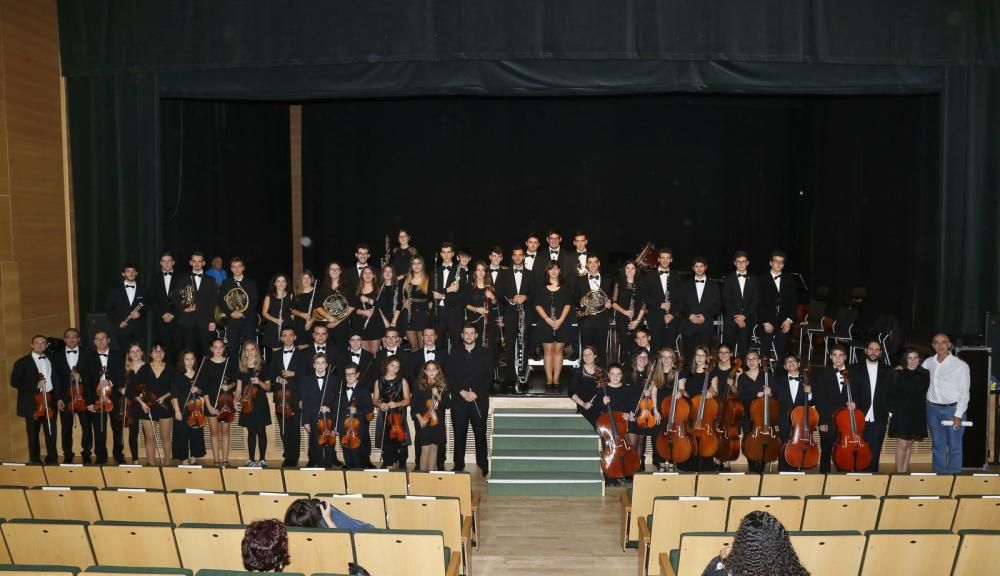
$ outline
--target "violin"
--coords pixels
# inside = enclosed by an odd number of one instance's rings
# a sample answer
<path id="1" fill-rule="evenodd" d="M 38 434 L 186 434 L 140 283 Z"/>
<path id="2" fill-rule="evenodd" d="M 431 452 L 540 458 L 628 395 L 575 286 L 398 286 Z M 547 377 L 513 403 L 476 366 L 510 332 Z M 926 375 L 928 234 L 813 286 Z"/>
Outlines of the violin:
<path id="1" fill-rule="evenodd" d="M 601 469 L 606 478 L 613 479 L 620 479 L 632 477 L 637 473 L 641 465 L 638 454 L 634 447 L 629 443 L 627 435 L 627 423 L 623 412 L 613 411 L 610 404 L 605 404 L 605 410 L 596 419 L 595 424 L 602 440 Z M 607 393 L 608 376 L 599 368 L 595 368 L 595 381 L 602 396 Z"/>
<path id="2" fill-rule="evenodd" d="M 69 411 L 76 413 L 82 413 L 87 411 L 87 405 L 83 394 L 80 374 L 75 366 L 71 371 L 70 398 Z"/>
<path id="3" fill-rule="evenodd" d="M 722 401 L 721 416 L 718 428 L 720 438 L 719 447 L 715 457 L 722 462 L 736 461 L 741 455 L 741 430 L 744 408 L 742 401 L 737 397 L 735 384 L 742 371 L 742 359 L 735 359 L 732 363 L 732 368 L 728 380 L 728 390 L 726 396 Z"/>
<path id="4" fill-rule="evenodd" d="M 865 425 L 864 413 L 858 408 L 850 409 L 845 405 L 837 410 L 832 417 L 838 434 L 836 442 L 833 447 L 833 461 L 839 470 L 847 472 L 854 472 L 867 469 L 871 463 L 873 457 L 870 446 L 863 440 L 862 435 Z M 853 400 L 848 372 L 845 368 L 841 373 L 843 377 L 843 385 L 847 393 L 847 404 L 853 404 Z"/>
<path id="5" fill-rule="evenodd" d="M 44 420 L 48 421 L 52 419 L 55 409 L 54 397 L 52 393 L 44 390 L 45 377 L 40 373 L 37 380 L 38 385 L 42 387 L 41 390 L 36 391 L 34 398 L 35 402 L 35 409 L 33 415 L 34 420 L 39 421 Z"/>
<path id="6" fill-rule="evenodd" d="M 337 439 L 335 420 L 330 417 L 330 412 L 320 413 L 316 424 L 317 434 L 317 442 L 319 446 L 335 448 Z M 324 379 L 323 392 L 320 399 L 320 407 L 324 406 L 325 398 L 330 382 L 330 367 L 328 367 Z"/>
<path id="7" fill-rule="evenodd" d="M 715 398 L 709 396 L 710 388 L 711 365 L 706 364 L 701 392 L 692 401 L 692 411 L 689 429 L 695 448 L 694 453 L 703 458 L 713 458 L 717 452 L 719 447 L 719 439 L 716 433 L 715 424 L 719 411 L 719 403 Z"/>
<path id="8" fill-rule="evenodd" d="M 287 387 L 287 383 L 284 378 L 278 377 L 277 382 L 281 384 L 281 389 L 274 392 L 274 398 L 275 412 L 282 417 L 291 417 L 293 414 L 293 409 L 291 396 L 291 392 Z"/>
<path id="9" fill-rule="evenodd" d="M 252 380 L 258 378 L 260 370 L 260 365 L 258 364 L 254 371 L 240 400 L 241 408 L 241 412 L 248 414 L 253 412 L 254 408 L 254 402 L 258 393 L 258 386 L 252 383 Z"/>
<path id="10" fill-rule="evenodd" d="M 112 386 L 110 382 L 106 380 L 106 372 L 103 368 L 97 386 L 97 400 L 95 403 L 95 409 L 100 412 L 105 413 L 109 413 L 113 411 L 114 405 L 111 399 L 111 392 Z"/>
<path id="11" fill-rule="evenodd" d="M 190 388 L 189 393 L 185 402 L 185 410 L 189 413 L 185 421 L 190 428 L 203 428 L 206 422 L 206 417 L 204 413 L 204 400 L 200 394 L 196 394 L 194 390 L 202 369 L 208 356 L 202 358 L 200 365 L 193 379 L 190 380 Z"/>
<path id="12" fill-rule="evenodd" d="M 341 444 L 344 449 L 356 449 L 360 447 L 361 441 L 359 434 L 360 424 L 354 413 L 349 412 L 347 417 L 344 421 L 344 433 L 341 439 Z M 355 409 L 357 404 L 356 399 L 352 399 L 350 406 Z"/>
<path id="13" fill-rule="evenodd" d="M 656 365 L 650 367 L 643 390 L 635 411 L 636 416 L 635 419 L 636 424 L 639 428 L 650 430 L 656 426 L 656 420 L 654 412 L 655 404 L 649 391 L 650 383 L 654 368 L 658 365 L 658 359 Z"/>
<path id="14" fill-rule="evenodd" d="M 760 463 L 762 466 L 767 463 L 776 461 L 781 447 L 781 441 L 778 435 L 778 426 L 772 423 L 772 419 L 777 422 L 780 412 L 780 406 L 773 396 L 765 394 L 751 402 L 750 407 L 751 420 L 753 424 L 751 432 L 743 437 L 742 450 L 748 461 Z M 768 369 L 762 365 L 765 391 L 770 388 L 768 381 Z M 765 358 L 761 358 L 762 364 L 766 364 Z"/>
<path id="15" fill-rule="evenodd" d="M 434 426 L 438 425 L 437 407 L 439 406 L 440 396 L 434 396 L 433 398 L 426 401 L 426 410 L 423 416 L 427 422 L 427 426 Z"/>
<path id="16" fill-rule="evenodd" d="M 128 428 L 132 426 L 134 422 L 133 415 L 133 400 L 123 393 L 119 406 L 121 420 L 123 428 Z M 132 380 L 136 375 L 133 371 L 126 378 L 126 391 Z M 141 385 L 136 385 L 137 395 L 143 395 L 145 391 L 145 386 Z"/>
<path id="17" fill-rule="evenodd" d="M 691 457 L 693 448 L 687 429 L 687 421 L 690 414 L 690 403 L 688 399 L 682 396 L 681 391 L 677 389 L 679 382 L 679 368 L 674 370 L 674 389 L 668 398 L 664 398 L 661 404 L 661 412 L 669 415 L 663 431 L 657 436 L 656 447 L 658 452 L 665 461 L 675 464 L 683 463 Z"/>
<path id="18" fill-rule="evenodd" d="M 401 442 L 406 441 L 406 431 L 402 423 L 402 416 L 399 411 L 394 411 L 390 410 L 387 415 L 387 424 L 389 428 L 389 439 Z M 397 400 L 395 396 L 391 396 L 390 401 L 396 402 Z"/>
<path id="19" fill-rule="evenodd" d="M 217 412 L 216 417 L 221 423 L 228 423 L 232 422 L 235 416 L 235 396 L 231 390 L 224 390 L 220 384 L 220 388 L 216 403 L 216 408 Z M 232 383 L 231 379 L 227 384 Z"/>
<path id="20" fill-rule="evenodd" d="M 814 468 L 818 465 L 820 452 L 813 439 L 813 431 L 818 426 L 819 416 L 815 407 L 809 405 L 808 394 L 803 390 L 807 382 L 803 374 L 801 381 L 803 404 L 795 407 L 790 414 L 792 433 L 790 440 L 786 443 L 783 449 L 783 455 L 786 462 L 790 465 L 801 470 Z"/>

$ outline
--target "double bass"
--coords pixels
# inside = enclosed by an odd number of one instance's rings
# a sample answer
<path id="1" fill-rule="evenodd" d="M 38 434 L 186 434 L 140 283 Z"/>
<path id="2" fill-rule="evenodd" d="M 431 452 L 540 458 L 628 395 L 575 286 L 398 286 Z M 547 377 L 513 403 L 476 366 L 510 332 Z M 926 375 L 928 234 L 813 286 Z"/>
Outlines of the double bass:
<path id="1" fill-rule="evenodd" d="M 690 434 L 694 445 L 694 454 L 703 458 L 711 458 L 715 456 L 719 447 L 719 439 L 715 432 L 716 425 L 715 423 L 719 413 L 719 403 L 715 398 L 709 396 L 710 386 L 711 365 L 706 364 L 701 392 L 692 401 L 692 412 L 689 427 Z"/>
<path id="2" fill-rule="evenodd" d="M 627 423 L 623 413 L 614 411 L 610 404 L 605 404 L 605 410 L 596 418 L 595 426 L 602 439 L 601 466 L 605 478 L 612 479 L 621 479 L 633 477 L 640 468 L 639 456 L 637 452 L 627 439 Z M 599 391 L 603 391 L 603 395 L 607 395 L 608 376 L 599 368 L 595 368 L 595 381 Z"/>
<path id="3" fill-rule="evenodd" d="M 837 440 L 833 447 L 832 460 L 839 470 L 847 472 L 854 472 L 867 469 L 871 463 L 873 458 L 870 446 L 865 442 L 862 436 L 865 425 L 864 413 L 856 407 L 851 409 L 846 405 L 837 410 L 833 416 L 834 425 L 837 431 Z M 841 373 L 843 380 L 843 385 L 847 393 L 847 404 L 854 404 L 848 372 L 845 368 Z"/>
<path id="4" fill-rule="evenodd" d="M 781 446 L 781 440 L 778 435 L 778 427 L 776 423 L 780 416 L 780 406 L 776 399 L 766 393 L 762 396 L 752 401 L 750 405 L 750 415 L 752 423 L 751 431 L 743 437 L 742 449 L 748 461 L 760 463 L 762 473 L 764 465 L 777 460 Z M 770 391 L 769 378 L 769 371 L 766 367 L 762 366 L 764 381 L 764 391 Z"/>
<path id="5" fill-rule="evenodd" d="M 808 383 L 803 373 L 801 380 L 800 388 L 802 395 L 802 404 L 796 407 L 791 411 L 790 418 L 792 432 L 789 441 L 784 445 L 783 452 L 784 460 L 791 466 L 802 470 L 814 468 L 819 464 L 820 451 L 813 440 L 813 431 L 817 428 L 819 417 L 817 409 L 809 404 L 808 395 L 805 391 L 805 387 Z"/>
<path id="6" fill-rule="evenodd" d="M 669 398 L 664 398 L 661 402 L 661 414 L 668 414 L 663 431 L 657 435 L 655 448 L 664 461 L 677 464 L 687 461 L 692 456 L 693 448 L 687 429 L 687 421 L 690 414 L 690 402 L 681 392 L 678 388 L 679 382 L 679 369 L 675 369 L 674 376 L 673 390 Z"/>
<path id="7" fill-rule="evenodd" d="M 722 401 L 721 416 L 718 427 L 719 445 L 716 457 L 720 462 L 729 462 L 737 460 L 741 453 L 741 430 L 744 411 L 743 403 L 736 394 L 735 385 L 742 370 L 742 360 L 738 358 L 733 360 L 731 371 L 728 378 L 728 392 Z"/>

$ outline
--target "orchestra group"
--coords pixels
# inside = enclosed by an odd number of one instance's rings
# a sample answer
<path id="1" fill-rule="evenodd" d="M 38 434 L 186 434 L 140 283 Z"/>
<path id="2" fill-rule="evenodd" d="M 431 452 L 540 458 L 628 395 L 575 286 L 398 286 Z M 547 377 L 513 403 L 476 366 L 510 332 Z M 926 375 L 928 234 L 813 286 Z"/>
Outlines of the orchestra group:
<path id="1" fill-rule="evenodd" d="M 56 436 L 61 431 L 63 461 L 74 462 L 74 427 L 79 423 L 82 462 L 107 463 L 107 430 L 112 432 L 112 459 L 124 464 L 127 435 L 130 460 L 137 463 L 140 428 L 148 463 L 194 463 L 207 456 L 203 427 L 208 425 L 212 463 L 228 466 L 232 423 L 245 429 L 250 466 L 267 466 L 267 426 L 276 426 L 284 447 L 282 466 L 299 466 L 301 435 L 307 436 L 307 466 L 372 467 L 373 446 L 380 450 L 382 467 L 405 467 L 412 444 L 416 469 L 443 469 L 447 447 L 446 409 L 452 422 L 454 470 L 463 470 L 469 426 L 475 437 L 476 462 L 484 476 L 489 472 L 485 433 L 493 381 L 523 382 L 527 355 L 542 359 L 546 388 L 558 393 L 567 347 L 579 348 L 580 367 L 570 376 L 569 397 L 603 438 L 602 466 L 608 479 L 626 479 L 643 468 L 647 451 L 657 469 L 718 470 L 744 455 L 751 471 L 762 471 L 776 461 L 779 470 L 876 471 L 885 434 L 897 439 L 896 470 L 907 471 L 913 442 L 932 434 L 934 471 L 956 474 L 961 468 L 962 422 L 969 398 L 969 366 L 952 354 L 947 335 L 933 337 L 934 355 L 922 361 L 915 350 L 905 350 L 899 366 L 890 367 L 878 339 L 868 342 L 860 363 L 847 365 L 848 351 L 836 345 L 827 350 L 831 366 L 809 370 L 788 348 L 799 300 L 796 280 L 783 273 L 785 254 L 774 251 L 763 274 L 750 275 L 748 254 L 738 250 L 723 281 L 708 279 L 708 261 L 694 257 L 689 274 L 675 271 L 671 249 L 649 251 L 610 274 L 579 231 L 568 250 L 559 231 L 530 236 L 507 255 L 497 246 L 482 261 L 446 242 L 426 261 L 402 229 L 378 265 L 366 244 L 357 245 L 353 264 L 329 263 L 322 274 L 275 275 L 260 290 L 239 257 L 230 258 L 229 270 L 195 252 L 181 273 L 171 252 L 161 254 L 158 271 L 140 284 L 136 265 L 125 264 L 104 305 L 109 327 L 93 330 L 86 348 L 77 329 L 67 328 L 58 347 L 42 335 L 32 338 L 30 352 L 14 364 L 10 384 L 18 390 L 17 414 L 25 419 L 30 461 L 42 462 L 39 434 L 44 438 L 47 464 L 56 462 Z M 146 347 L 147 321 L 153 342 Z M 715 324 L 721 315 L 721 344 Z"/>

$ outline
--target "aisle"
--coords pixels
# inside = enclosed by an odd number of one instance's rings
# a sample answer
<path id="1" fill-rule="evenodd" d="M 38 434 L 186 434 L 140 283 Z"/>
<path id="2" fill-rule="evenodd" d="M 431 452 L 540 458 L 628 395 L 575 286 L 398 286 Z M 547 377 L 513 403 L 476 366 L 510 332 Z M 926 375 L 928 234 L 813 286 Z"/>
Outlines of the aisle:
<path id="1" fill-rule="evenodd" d="M 480 508 L 483 512 L 481 550 L 473 553 L 472 573 L 476 576 L 504 576 L 546 574 L 570 574 L 582 576 L 603 576 L 634 573 L 636 569 L 636 550 L 622 552 L 617 540 L 620 510 L 619 489 L 609 488 L 605 497 L 567 497 L 561 498 L 485 496 Z"/>

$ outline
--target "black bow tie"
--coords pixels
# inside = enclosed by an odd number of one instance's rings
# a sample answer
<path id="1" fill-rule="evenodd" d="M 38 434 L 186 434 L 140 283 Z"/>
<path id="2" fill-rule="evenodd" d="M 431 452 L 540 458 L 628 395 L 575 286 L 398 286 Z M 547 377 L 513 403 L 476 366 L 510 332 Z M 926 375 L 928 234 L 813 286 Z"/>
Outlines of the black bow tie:
<path id="1" fill-rule="evenodd" d="M 46 359 L 46 356 L 42 355 L 38 356 L 37 357 L 38 360 L 45 359 Z"/>
<path id="2" fill-rule="evenodd" d="M 99 353 L 99 356 L 104 357 L 108 357 L 108 353 Z"/>
<path id="3" fill-rule="evenodd" d="M 386 349 L 386 352 L 387 356 L 391 356 L 396 354 L 396 352 L 397 351 L 393 350 Z"/>
<path id="4" fill-rule="evenodd" d="M 319 352 L 325 352 L 326 350 L 326 346 L 316 346 L 316 351 Z"/>
<path id="5" fill-rule="evenodd" d="M 77 354 L 78 352 L 78 350 L 66 350 L 66 353 L 69 354 Z"/>
<path id="6" fill-rule="evenodd" d="M 194 273 L 193 276 L 197 278 L 201 278 L 202 277 L 202 273 Z"/>
<path id="7" fill-rule="evenodd" d="M 360 359 L 361 355 L 360 351 L 356 353 L 352 353 L 351 355 L 353 359 Z"/>
<path id="8" fill-rule="evenodd" d="M 695 279 L 695 283 L 705 283 L 705 280 L 703 279 Z"/>
<path id="9" fill-rule="evenodd" d="M 591 280 L 599 280 L 600 276 L 598 275 L 588 275 L 588 279 Z"/>
<path id="10" fill-rule="evenodd" d="M 790 376 L 788 377 L 789 381 L 794 380 L 798 381 L 801 378 L 798 376 Z"/>
<path id="11" fill-rule="evenodd" d="M 557 250 L 550 250 L 550 255 L 558 255 L 559 253 L 559 251 Z"/>
<path id="12" fill-rule="evenodd" d="M 527 254 L 526 253 L 525 258 L 535 258 L 536 255 L 534 254 Z"/>
<path id="13" fill-rule="evenodd" d="M 499 271 L 499 268 L 494 268 L 492 267 L 488 269 L 492 272 L 496 272 Z"/>
<path id="14" fill-rule="evenodd" d="M 441 267 L 444 270 L 451 271 L 453 267 L 452 265 L 445 265 Z"/>
<path id="15" fill-rule="evenodd" d="M 425 349 L 425 354 L 435 354 L 435 350 L 433 349 Z"/>
<path id="16" fill-rule="evenodd" d="M 517 268 L 515 268 L 514 271 L 515 274 L 519 274 L 523 272 L 523 269 Z"/>
<path id="17" fill-rule="evenodd" d="M 130 285 L 126 284 L 125 287 L 128 289 L 135 289 L 135 285 Z"/>
<path id="18" fill-rule="evenodd" d="M 293 354 L 294 352 L 294 350 L 283 350 L 283 354 Z"/>
<path id="19" fill-rule="evenodd" d="M 738 273 L 737 276 L 739 278 L 746 278 L 747 276 L 747 274 L 745 273 Z"/>
<path id="20" fill-rule="evenodd" d="M 171 272 L 164 272 L 162 273 L 164 277 L 168 276 L 172 276 L 173 273 Z"/>
<path id="21" fill-rule="evenodd" d="M 659 273 L 659 275 L 667 275 L 669 274 L 669 270 L 663 271 L 665 270 L 660 270 Z"/>
<path id="22" fill-rule="evenodd" d="M 771 277 L 775 280 L 779 279 L 783 276 L 780 274 Z"/>

